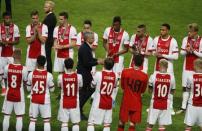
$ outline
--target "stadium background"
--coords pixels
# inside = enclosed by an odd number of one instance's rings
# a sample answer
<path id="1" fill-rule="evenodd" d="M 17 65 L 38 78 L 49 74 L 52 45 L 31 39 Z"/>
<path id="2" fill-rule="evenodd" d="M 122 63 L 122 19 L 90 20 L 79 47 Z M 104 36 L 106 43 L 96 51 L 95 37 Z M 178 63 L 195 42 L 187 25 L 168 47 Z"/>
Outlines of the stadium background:
<path id="1" fill-rule="evenodd" d="M 56 4 L 55 9 L 56 16 L 60 11 L 68 11 L 69 15 L 69 22 L 76 27 L 78 33 L 82 30 L 83 21 L 86 19 L 92 20 L 93 26 L 93 31 L 97 32 L 99 36 L 99 45 L 96 51 L 96 56 L 104 59 L 105 53 L 104 49 L 102 45 L 102 36 L 105 28 L 111 25 L 113 16 L 118 15 L 122 17 L 122 27 L 129 33 L 131 37 L 135 30 L 137 25 L 142 24 L 146 24 L 148 29 L 149 34 L 153 37 L 159 34 L 159 29 L 161 24 L 165 22 L 171 24 L 171 30 L 170 34 L 177 39 L 178 45 L 180 49 L 181 45 L 181 42 L 184 36 L 186 36 L 187 30 L 186 26 L 190 23 L 195 22 L 200 25 L 202 21 L 202 16 L 201 12 L 202 2 L 201 0 L 154 0 L 53 0 Z M 20 43 L 18 47 L 22 48 L 23 52 L 23 65 L 25 62 L 26 50 L 27 46 L 25 39 L 25 29 L 27 25 L 30 21 L 30 12 L 36 8 L 40 13 L 40 20 L 42 21 L 45 15 L 43 11 L 44 0 L 12 0 L 12 8 L 13 20 L 19 27 L 21 36 Z M 174 97 L 174 109 L 176 110 L 180 108 L 181 104 L 181 75 L 183 63 L 183 59 L 180 55 L 179 60 L 175 61 L 174 66 L 176 81 L 177 88 L 176 93 Z M 61 92 L 56 88 L 55 92 L 51 94 L 52 110 L 52 114 L 51 125 L 52 131 L 60 130 L 60 124 L 57 120 L 57 114 L 59 105 L 59 101 L 56 100 L 57 95 Z M 150 95 L 146 92 L 143 98 L 143 108 L 142 123 L 137 126 L 137 131 L 142 131 L 145 129 L 146 125 L 147 114 L 146 109 L 149 105 L 150 99 Z M 184 114 L 173 116 L 173 125 L 168 127 L 168 131 L 180 131 L 184 130 Z M 112 131 L 116 131 L 117 127 L 119 115 L 119 109 L 122 95 L 122 91 L 120 89 L 117 99 L 116 103 L 116 107 L 113 111 L 113 122 L 111 128 Z M 26 99 L 26 114 L 23 121 L 23 130 L 27 130 L 29 123 L 28 111 L 29 107 L 29 99 Z M 154 63 L 154 57 L 149 57 L 149 74 L 153 73 Z M 15 117 L 13 114 L 10 123 L 10 131 L 13 131 L 15 128 Z M 42 119 L 38 119 L 36 130 L 43 130 L 43 123 Z M 82 121 L 80 125 L 80 130 L 85 131 L 87 126 L 87 121 Z M 125 67 L 128 67 L 130 59 L 130 55 L 128 52 L 125 56 Z M 85 114 L 89 114 L 90 108 L 91 106 L 89 101 L 85 107 Z M 3 114 L 0 114 L 0 131 L 2 128 Z M 102 131 L 102 126 L 96 127 L 96 131 Z M 1 9 L 3 12 L 5 5 L 4 0 L 3 0 Z M 4 97 L 0 97 L 0 105 L 2 106 L 3 101 Z M 55 82 L 56 83 L 57 74 L 54 74 Z M 101 66 L 98 66 L 97 70 L 101 70 Z M 195 131 L 200 130 L 197 128 L 192 129 Z M 77 50 L 75 53 L 75 59 L 77 56 Z M 201 36 L 201 31 L 199 33 Z"/>

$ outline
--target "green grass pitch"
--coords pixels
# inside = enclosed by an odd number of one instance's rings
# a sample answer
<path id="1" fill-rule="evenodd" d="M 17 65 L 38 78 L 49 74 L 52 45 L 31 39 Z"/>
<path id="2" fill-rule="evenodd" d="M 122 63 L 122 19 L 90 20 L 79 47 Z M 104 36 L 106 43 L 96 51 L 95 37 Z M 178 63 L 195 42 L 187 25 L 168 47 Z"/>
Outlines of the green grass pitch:
<path id="1" fill-rule="evenodd" d="M 130 36 L 134 33 L 136 26 L 143 23 L 147 25 L 148 31 L 152 37 L 159 35 L 159 29 L 161 24 L 165 22 L 169 23 L 171 26 L 171 35 L 177 39 L 178 45 L 181 48 L 181 42 L 183 37 L 186 36 L 186 28 L 187 24 L 194 22 L 198 23 L 200 25 L 202 21 L 201 9 L 202 5 L 202 1 L 184 0 L 114 0 L 54 0 L 55 4 L 56 2 L 55 13 L 57 14 L 62 11 L 69 11 L 69 22 L 76 27 L 78 33 L 82 28 L 82 24 L 85 19 L 90 19 L 93 23 L 93 30 L 98 33 L 99 37 L 99 46 L 96 52 L 96 57 L 104 58 L 105 54 L 104 50 L 102 46 L 102 36 L 105 28 L 111 25 L 113 16 L 118 15 L 122 16 L 122 25 L 125 30 L 130 34 Z M 26 50 L 27 46 L 25 39 L 25 30 L 26 26 L 30 21 L 30 13 L 33 9 L 37 9 L 40 13 L 40 20 L 43 20 L 44 16 L 43 8 L 44 0 L 13 0 L 12 3 L 13 21 L 19 26 L 21 35 L 20 44 L 17 46 L 23 49 L 23 63 L 25 63 Z M 174 67 L 175 71 L 176 83 L 177 86 L 176 93 L 174 96 L 174 110 L 179 109 L 181 105 L 181 78 L 183 59 L 180 55 L 179 60 L 175 61 Z M 56 88 L 55 92 L 51 94 L 52 110 L 52 114 L 51 125 L 52 131 L 56 131 L 60 130 L 60 124 L 57 120 L 57 115 L 59 103 L 56 98 L 59 93 L 59 89 Z M 137 126 L 137 131 L 142 131 L 145 129 L 146 125 L 147 114 L 146 109 L 149 105 L 151 95 L 146 92 L 143 98 L 143 106 L 142 123 Z M 166 129 L 169 131 L 184 131 L 184 126 L 183 122 L 184 120 L 184 114 L 173 116 L 173 124 Z M 119 115 L 119 110 L 122 94 L 121 90 L 119 90 L 116 107 L 113 111 L 113 122 L 111 128 L 112 131 L 116 131 L 117 127 Z M 30 100 L 26 99 L 26 114 L 23 120 L 23 130 L 25 131 L 28 129 L 29 121 L 28 113 L 29 101 Z M 154 61 L 154 57 L 149 58 L 149 74 L 153 73 Z M 11 131 L 15 130 L 15 117 L 13 114 L 10 122 L 10 126 L 9 130 Z M 43 121 L 39 118 L 36 127 L 36 131 L 43 130 Z M 125 67 L 128 67 L 130 59 L 130 55 L 128 52 L 125 56 Z M 82 121 L 80 125 L 80 130 L 85 131 L 87 126 L 87 122 Z M 88 115 L 91 106 L 88 101 L 85 107 L 85 114 Z M 3 113 L 0 116 L 0 130 L 2 130 Z M 96 131 L 102 131 L 102 126 L 96 127 Z M 4 0 L 2 0 L 2 10 L 4 10 L 5 6 Z M 0 97 L 0 105 L 4 104 L 3 103 L 3 97 Z M 57 74 L 54 74 L 55 81 L 56 83 Z M 196 126 L 193 130 L 195 131 L 199 130 Z M 102 66 L 98 66 L 98 70 L 100 70 Z M 157 130 L 156 126 L 154 130 Z"/>

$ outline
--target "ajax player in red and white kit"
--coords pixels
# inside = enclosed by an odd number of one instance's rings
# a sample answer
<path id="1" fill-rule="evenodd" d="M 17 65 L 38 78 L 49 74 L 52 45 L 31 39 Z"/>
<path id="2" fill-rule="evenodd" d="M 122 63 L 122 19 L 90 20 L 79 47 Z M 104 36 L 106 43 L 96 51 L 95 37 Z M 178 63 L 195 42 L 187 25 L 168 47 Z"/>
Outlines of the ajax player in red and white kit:
<path id="1" fill-rule="evenodd" d="M 31 91 L 31 96 L 30 103 L 29 114 L 30 118 L 29 131 L 35 131 L 35 124 L 37 120 L 38 115 L 40 114 L 43 119 L 44 123 L 44 131 L 50 131 L 50 126 L 51 110 L 50 91 L 53 92 L 54 90 L 53 76 L 43 68 L 46 62 L 46 60 L 45 56 L 38 56 L 37 59 L 37 69 L 36 69 L 28 75 L 27 90 L 30 91 Z"/>
<path id="2" fill-rule="evenodd" d="M 71 25 L 67 22 L 68 18 L 68 13 L 66 12 L 62 12 L 60 13 L 59 14 L 59 26 L 55 27 L 53 34 L 54 39 L 54 47 L 52 47 L 56 50 L 55 55 L 54 67 L 54 71 L 57 72 L 61 73 L 64 72 L 64 60 L 67 58 L 72 58 L 73 60 L 73 53 L 74 55 L 73 49 L 76 45 L 77 36 L 77 32 L 74 26 Z"/>
<path id="3" fill-rule="evenodd" d="M 159 127 L 158 131 L 166 131 L 165 126 L 168 125 L 172 124 L 171 112 L 170 105 L 170 98 L 169 100 L 170 95 L 168 94 L 174 93 L 175 89 L 175 79 L 172 73 L 167 73 L 168 64 L 167 60 L 163 59 L 162 58 L 159 62 L 159 66 L 160 70 L 159 72 L 153 72 L 155 73 L 151 75 L 149 81 L 149 92 L 152 92 L 152 98 L 150 103 L 150 107 L 147 120 L 148 124 L 146 131 L 152 131 L 152 128 L 156 123 L 158 120 Z"/>
<path id="4" fill-rule="evenodd" d="M 113 71 L 118 74 L 119 79 L 120 78 L 122 70 L 124 69 L 124 58 L 123 54 L 127 53 L 128 52 L 129 44 L 129 36 L 127 32 L 122 28 L 121 27 L 121 19 L 119 16 L 115 16 L 113 19 L 113 23 L 112 27 L 109 27 L 105 29 L 103 37 L 103 45 L 106 51 L 107 58 L 108 57 L 112 57 L 114 60 L 114 64 Z M 118 92 L 118 88 L 116 88 L 113 92 L 113 99 L 114 101 Z"/>
<path id="5" fill-rule="evenodd" d="M 31 17 L 32 23 L 27 26 L 26 29 L 26 40 L 28 44 L 26 60 L 26 66 L 28 70 L 28 71 L 32 72 L 31 71 L 35 70 L 36 66 L 37 57 L 41 55 L 45 56 L 45 42 L 48 36 L 48 29 L 46 25 L 39 22 L 39 15 L 38 11 L 32 11 L 31 13 Z"/>
<path id="6" fill-rule="evenodd" d="M 10 13 L 8 12 L 4 12 L 3 15 L 3 23 L 0 24 L 0 49 L 1 47 L 0 56 L 0 69 L 2 69 L 8 64 L 13 63 L 13 53 L 15 46 L 13 45 L 17 45 L 19 43 L 20 33 L 19 35 L 19 30 L 18 26 L 13 23 L 12 21 L 12 17 Z M 5 91 L 6 91 L 5 87 L 2 87 L 2 95 L 5 95 Z"/>
<path id="7" fill-rule="evenodd" d="M 96 72 L 92 82 L 92 87 L 96 88 L 95 89 L 94 99 L 92 105 L 91 110 L 89 115 L 87 131 L 94 131 L 94 125 L 98 125 L 103 124 L 104 126 L 104 127 L 103 131 L 110 131 L 110 126 L 112 122 L 112 94 L 115 87 L 116 89 L 116 86 L 118 78 L 117 74 L 116 74 L 112 71 L 113 65 L 114 67 L 114 62 L 112 58 L 106 58 L 104 62 L 104 70 L 100 72 Z"/>
<path id="8" fill-rule="evenodd" d="M 148 67 L 148 58 L 152 53 L 153 49 L 154 51 L 153 39 L 147 34 L 146 33 L 146 25 L 141 25 L 137 26 L 137 28 L 136 33 L 132 35 L 129 46 L 130 46 L 130 49 L 129 49 L 132 54 L 132 55 L 129 67 L 134 67 L 133 54 L 140 54 L 144 55 L 144 61 L 142 66 L 140 67 L 143 72 L 147 73 Z"/>
<path id="9" fill-rule="evenodd" d="M 73 59 L 69 58 L 64 61 L 65 69 L 65 73 L 59 75 L 58 78 L 58 87 L 62 88 L 61 89 L 61 94 L 60 105 L 58 113 L 58 120 L 62 122 L 61 127 L 61 131 L 68 131 L 68 123 L 71 119 L 72 124 L 73 122 L 72 131 L 79 131 L 80 114 L 79 99 L 79 88 L 83 86 L 83 83 L 82 76 L 73 71 L 73 67 L 74 63 Z"/>
<path id="10" fill-rule="evenodd" d="M 144 59 L 142 55 L 139 54 L 134 56 L 135 57 L 134 62 L 135 65 L 134 68 L 128 68 L 123 70 L 121 77 L 121 86 L 123 90 L 123 95 L 120 110 L 119 118 L 119 122 L 118 131 L 124 131 L 124 126 L 129 120 L 130 122 L 129 131 L 135 131 L 135 126 L 136 124 L 141 122 L 142 102 L 142 95 L 145 91 L 147 87 L 148 79 L 148 75 L 145 73 L 141 71 L 140 67 L 142 66 L 143 62 Z"/>
<path id="11" fill-rule="evenodd" d="M 156 56 L 155 70 L 153 71 L 159 71 L 159 61 L 162 59 L 166 59 L 168 62 L 168 67 L 167 72 L 169 73 L 173 73 L 174 75 L 173 62 L 173 61 L 178 59 L 178 46 L 177 41 L 173 37 L 169 35 L 170 27 L 170 25 L 168 24 L 162 24 L 160 30 L 160 36 L 155 37 L 154 40 L 154 45 L 155 51 L 154 55 Z M 169 107 L 173 109 L 173 96 L 174 95 L 170 94 L 171 103 Z M 172 112 L 173 116 L 175 113 L 173 110 Z"/>
<path id="12" fill-rule="evenodd" d="M 3 105 L 2 112 L 4 114 L 3 125 L 3 131 L 8 131 L 9 127 L 9 124 L 10 116 L 13 110 L 14 110 L 16 117 L 16 131 L 20 131 L 22 130 L 23 122 L 22 118 L 25 113 L 25 107 L 24 90 L 23 85 L 25 85 L 27 81 L 27 72 L 26 68 L 22 65 L 21 64 L 21 50 L 19 49 L 15 49 L 13 53 L 14 63 L 12 64 L 8 64 L 4 69 L 4 75 L 3 77 L 6 82 L 6 94 Z"/>
<path id="13" fill-rule="evenodd" d="M 182 77 L 183 97 L 182 106 L 182 108 L 181 106 L 182 111 L 186 109 L 188 98 L 189 98 L 189 94 L 186 90 L 187 82 L 186 83 L 187 77 L 188 77 L 193 74 L 194 70 L 194 60 L 196 60 L 198 58 L 202 58 L 202 39 L 198 34 L 199 28 L 197 24 L 195 23 L 193 23 L 188 25 L 188 36 L 186 36 L 183 40 L 180 54 L 184 56 L 184 61 Z"/>
<path id="14" fill-rule="evenodd" d="M 84 32 L 92 32 L 92 28 L 91 30 L 92 26 L 92 22 L 89 20 L 85 20 L 84 23 L 83 27 L 83 31 L 78 33 L 77 37 L 77 41 L 76 44 L 78 48 L 84 43 Z M 93 56 L 95 59 L 95 50 L 97 49 L 98 45 L 98 34 L 94 32 L 93 31 L 94 35 L 94 41 L 91 47 L 92 49 Z M 96 70 L 96 66 L 93 66 L 92 69 L 92 71 L 91 71 L 93 75 L 95 74 Z"/>
<path id="15" fill-rule="evenodd" d="M 186 82 L 187 80 L 187 90 L 185 91 L 189 92 L 189 96 L 188 103 L 186 111 L 185 119 L 184 120 L 185 125 L 186 123 L 186 127 L 185 131 L 190 131 L 192 130 L 192 126 L 197 125 L 200 127 L 200 131 L 202 131 L 202 60 L 200 59 L 196 59 L 194 62 L 194 64 L 195 72 L 191 75 L 188 76 Z"/>

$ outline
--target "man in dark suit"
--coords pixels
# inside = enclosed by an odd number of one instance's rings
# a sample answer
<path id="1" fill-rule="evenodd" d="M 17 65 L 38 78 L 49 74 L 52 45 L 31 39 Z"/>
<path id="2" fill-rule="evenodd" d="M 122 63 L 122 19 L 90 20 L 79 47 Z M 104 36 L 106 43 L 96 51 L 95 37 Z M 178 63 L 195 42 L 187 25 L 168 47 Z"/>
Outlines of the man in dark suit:
<path id="1" fill-rule="evenodd" d="M 95 89 L 91 88 L 91 82 L 93 78 L 91 73 L 92 67 L 99 64 L 103 64 L 103 60 L 101 59 L 99 59 L 93 58 L 92 51 L 92 47 L 91 49 L 92 44 L 94 41 L 94 36 L 93 32 L 84 32 L 84 42 L 80 47 L 78 53 L 78 61 L 77 70 L 78 74 L 81 74 L 83 78 L 83 86 L 79 92 L 80 107 L 81 115 L 81 119 L 83 120 L 87 120 L 87 118 L 83 113 L 83 107 L 91 95 L 93 94 L 94 90 Z"/>
<path id="2" fill-rule="evenodd" d="M 53 32 L 56 25 L 57 21 L 55 14 L 53 12 L 54 4 L 55 6 L 54 2 L 50 1 L 46 1 L 44 6 L 44 10 L 46 14 L 46 16 L 43 22 L 43 23 L 47 25 L 48 29 L 48 37 L 45 44 L 46 57 L 47 61 L 47 71 L 51 73 L 52 73 L 52 64 L 51 55 L 51 51 L 54 41 L 53 36 Z"/>
<path id="3" fill-rule="evenodd" d="M 5 0 L 6 10 L 6 12 L 10 12 L 8 13 L 12 14 L 11 7 L 11 0 Z M 1 7 L 2 3 L 1 5 L 1 0 L 0 1 L 0 16 L 1 14 Z"/>

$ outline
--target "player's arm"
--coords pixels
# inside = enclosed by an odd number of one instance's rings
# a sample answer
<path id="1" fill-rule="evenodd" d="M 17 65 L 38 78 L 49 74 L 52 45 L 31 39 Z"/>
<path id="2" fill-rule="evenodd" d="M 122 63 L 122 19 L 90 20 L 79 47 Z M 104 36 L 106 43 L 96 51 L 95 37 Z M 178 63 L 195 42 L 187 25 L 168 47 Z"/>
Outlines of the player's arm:
<path id="1" fill-rule="evenodd" d="M 97 79 L 101 76 L 98 76 L 98 71 L 93 77 L 93 79 L 91 83 L 91 88 L 96 88 L 97 84 L 98 79 L 97 81 Z"/>
<path id="2" fill-rule="evenodd" d="M 76 46 L 77 36 L 77 32 L 75 28 L 73 27 L 71 27 L 70 32 L 70 37 L 71 41 L 69 45 L 64 45 L 63 49 L 68 48 L 74 48 Z"/>
<path id="3" fill-rule="evenodd" d="M 7 87 L 7 83 L 8 71 L 8 64 L 4 69 L 3 78 L 2 87 Z"/>
<path id="4" fill-rule="evenodd" d="M 103 46 L 106 52 L 107 51 L 108 53 L 109 49 L 108 40 L 108 36 L 109 32 L 107 31 L 110 29 L 106 28 L 103 35 Z"/>
<path id="5" fill-rule="evenodd" d="M 37 33 L 37 36 L 41 43 L 44 44 L 45 44 L 46 41 L 48 36 L 48 29 L 46 25 L 44 25 L 43 24 L 42 29 L 41 31 L 40 28 L 38 28 L 36 29 Z"/>
<path id="6" fill-rule="evenodd" d="M 29 45 L 30 44 L 36 39 L 36 33 L 34 29 L 34 35 L 32 35 L 30 34 L 31 30 L 30 32 L 31 28 L 32 27 L 28 26 L 26 28 L 26 41 Z"/>
<path id="7" fill-rule="evenodd" d="M 130 44 L 129 40 L 129 36 L 128 33 L 125 32 L 124 36 L 123 34 L 124 39 L 124 43 L 122 44 L 124 44 L 123 48 L 124 49 L 113 55 L 117 56 L 127 53 L 129 48 L 129 42 Z"/>
<path id="8" fill-rule="evenodd" d="M 32 72 L 30 73 L 29 73 L 27 81 L 27 85 L 26 83 L 27 87 L 27 91 L 31 92 L 29 91 L 31 91 L 32 79 L 32 74 L 34 72 Z"/>
<path id="9" fill-rule="evenodd" d="M 168 55 L 163 54 L 162 57 L 163 57 L 170 60 L 177 60 L 179 55 L 178 52 L 179 52 L 177 42 L 174 38 L 173 41 L 170 41 L 174 43 L 173 44 L 171 48 L 172 48 L 172 53 Z"/>
<path id="10" fill-rule="evenodd" d="M 175 79 L 174 75 L 171 75 L 171 94 L 174 94 L 175 93 L 176 85 Z"/>
<path id="11" fill-rule="evenodd" d="M 154 42 L 153 44 L 153 40 L 150 36 L 148 42 L 148 48 L 144 54 L 147 58 L 148 57 L 152 55 L 152 53 L 155 49 Z"/>
<path id="12" fill-rule="evenodd" d="M 95 35 L 94 39 L 95 39 L 93 43 L 91 49 L 92 47 L 93 52 L 94 51 L 97 49 L 98 45 L 98 36 L 95 32 L 94 35 L 95 33 L 94 37 Z"/>
<path id="13" fill-rule="evenodd" d="M 148 92 L 151 93 L 153 92 L 153 84 L 155 80 L 154 79 L 155 74 L 152 74 L 149 79 L 149 80 L 148 84 L 149 82 L 148 87 Z"/>
<path id="14" fill-rule="evenodd" d="M 83 80 L 82 75 L 78 74 L 78 76 L 79 88 L 82 88 L 83 86 Z"/>
<path id="15" fill-rule="evenodd" d="M 198 52 L 196 50 L 192 52 L 194 53 L 194 54 L 199 57 L 202 58 L 202 51 Z"/>
<path id="16" fill-rule="evenodd" d="M 60 74 L 57 79 L 57 85 L 60 89 L 61 88 L 62 82 L 62 74 Z"/>
<path id="17" fill-rule="evenodd" d="M 14 33 L 13 34 L 14 40 L 12 41 L 8 41 L 2 43 L 10 45 L 15 45 L 19 44 L 20 36 L 19 29 L 15 24 L 14 29 Z"/>
<path id="18" fill-rule="evenodd" d="M 55 88 L 54 85 L 53 78 L 52 74 L 48 73 L 48 86 L 50 90 L 50 92 L 54 92 Z"/>
<path id="19" fill-rule="evenodd" d="M 186 48 L 187 44 L 187 37 L 185 37 L 182 42 L 182 44 L 180 54 L 183 56 L 187 55 L 187 53 L 189 53 L 187 46 Z"/>
<path id="20" fill-rule="evenodd" d="M 23 85 L 26 89 L 28 77 L 28 72 L 26 67 L 23 67 Z"/>

